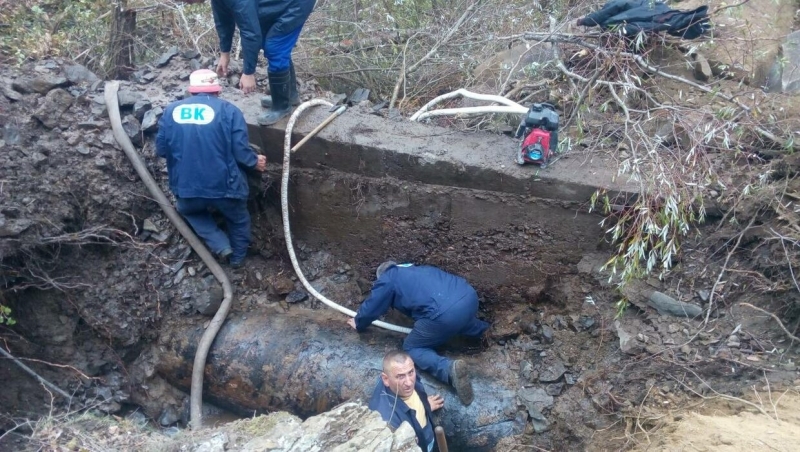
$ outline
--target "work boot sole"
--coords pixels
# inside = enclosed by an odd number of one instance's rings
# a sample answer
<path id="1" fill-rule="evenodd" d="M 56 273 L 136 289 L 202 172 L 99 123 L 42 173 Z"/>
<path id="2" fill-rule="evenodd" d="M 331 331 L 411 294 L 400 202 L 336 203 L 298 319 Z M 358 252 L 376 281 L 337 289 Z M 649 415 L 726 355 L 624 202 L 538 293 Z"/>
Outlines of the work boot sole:
<path id="1" fill-rule="evenodd" d="M 266 126 L 274 124 L 286 117 L 289 116 L 292 111 L 292 108 L 289 108 L 285 110 L 271 110 L 261 115 L 257 119 L 258 125 Z"/>
<path id="2" fill-rule="evenodd" d="M 271 96 L 265 96 L 261 98 L 261 104 L 262 108 L 269 109 L 273 108 L 272 107 L 272 101 Z M 295 99 L 292 99 L 290 102 L 292 106 L 299 106 L 301 102 L 299 98 L 299 97 Z"/>
<path id="3" fill-rule="evenodd" d="M 451 374 L 452 387 L 453 386 L 459 399 L 463 405 L 467 406 L 471 404 L 474 398 L 473 390 L 467 366 L 465 362 L 461 360 L 456 360 L 453 363 Z"/>

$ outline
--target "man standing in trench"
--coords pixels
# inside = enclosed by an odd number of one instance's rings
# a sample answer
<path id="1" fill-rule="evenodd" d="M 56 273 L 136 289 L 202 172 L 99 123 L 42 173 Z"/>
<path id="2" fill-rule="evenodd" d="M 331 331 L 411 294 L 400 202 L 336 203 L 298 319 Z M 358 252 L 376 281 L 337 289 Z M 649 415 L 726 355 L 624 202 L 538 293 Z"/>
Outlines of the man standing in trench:
<path id="1" fill-rule="evenodd" d="M 440 395 L 427 396 L 420 379 L 416 375 L 414 362 L 408 354 L 400 350 L 387 353 L 383 360 L 382 371 L 368 406 L 372 410 L 377 411 L 393 430 L 397 429 L 403 422 L 408 422 L 416 433 L 418 445 L 425 452 L 433 452 L 435 444 L 435 437 L 431 413 L 443 407 L 444 401 Z"/>
<path id="2" fill-rule="evenodd" d="M 239 268 L 243 263 L 250 240 L 250 218 L 247 206 L 249 189 L 244 169 L 266 170 L 266 157 L 255 153 L 250 147 L 246 123 L 242 112 L 234 105 L 218 97 L 222 89 L 216 73 L 210 70 L 203 69 L 191 73 L 189 90 L 192 96 L 169 104 L 160 120 L 156 143 L 157 156 L 166 158 L 170 188 L 177 200 L 177 209 L 211 250 L 222 260 L 229 259 L 232 267 Z M 210 212 L 212 208 L 220 212 L 226 220 L 228 235 L 218 228 Z"/>
<path id="3" fill-rule="evenodd" d="M 440 381 L 453 387 L 462 403 L 467 406 L 473 402 L 473 392 L 467 365 L 463 360 L 451 360 L 437 354 L 433 349 L 448 341 L 452 337 L 459 334 L 472 337 L 480 337 L 489 328 L 489 324 L 477 318 L 478 302 L 477 293 L 466 280 L 431 266 L 417 266 L 387 261 L 380 265 L 376 272 L 377 279 L 374 284 L 370 295 L 361 305 L 355 318 L 349 319 L 348 324 L 359 332 L 364 331 L 372 322 L 385 313 L 392 307 L 415 320 L 414 327 L 403 343 L 403 348 L 411 357 L 420 369 L 430 373 Z"/>

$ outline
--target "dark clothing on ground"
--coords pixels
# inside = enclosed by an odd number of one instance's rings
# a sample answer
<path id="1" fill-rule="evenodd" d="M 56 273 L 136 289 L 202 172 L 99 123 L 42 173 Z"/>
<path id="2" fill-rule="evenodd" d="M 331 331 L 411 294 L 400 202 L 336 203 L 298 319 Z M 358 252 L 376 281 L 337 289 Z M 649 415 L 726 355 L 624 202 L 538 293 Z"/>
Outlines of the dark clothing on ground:
<path id="1" fill-rule="evenodd" d="M 245 256 L 250 239 L 250 218 L 246 206 L 249 190 L 245 169 L 253 169 L 257 163 L 257 157 L 250 147 L 247 129 L 243 114 L 236 106 L 213 95 L 199 94 L 169 104 L 160 120 L 156 143 L 157 155 L 166 158 L 170 188 L 178 200 L 177 209 L 187 220 L 199 236 L 203 238 L 212 252 L 218 253 L 229 247 L 233 250 L 232 262 L 240 262 Z M 221 212 L 227 222 L 230 239 L 217 227 L 208 210 L 212 207 Z"/>
<path id="2" fill-rule="evenodd" d="M 427 421 L 426 427 L 422 428 L 416 418 L 416 412 L 411 408 L 389 388 L 384 385 L 382 379 L 378 377 L 377 385 L 368 404 L 369 408 L 380 413 L 384 421 L 388 422 L 393 430 L 398 428 L 404 422 L 408 422 L 413 428 L 417 436 L 419 445 L 423 452 L 428 452 L 434 448 L 435 439 L 431 408 L 423 384 L 418 376 L 415 383 L 415 389 L 424 407 Z"/>
<path id="3" fill-rule="evenodd" d="M 226 53 L 231 51 L 232 44 L 235 28 L 239 28 L 242 47 L 243 61 L 243 75 L 255 74 L 257 61 L 262 41 L 262 36 L 258 18 L 257 0 L 210 0 L 216 29 L 219 39 L 221 52 Z"/>
<path id="4" fill-rule="evenodd" d="M 403 348 L 407 351 L 419 368 L 430 373 L 445 384 L 450 384 L 450 370 L 451 360 L 439 355 L 432 349 L 443 344 L 452 337 L 459 334 L 479 338 L 490 325 L 476 318 L 478 307 L 477 293 L 466 280 L 431 266 L 415 266 L 408 264 L 389 267 L 374 284 L 371 294 L 362 304 L 355 318 L 357 331 L 364 331 L 372 322 L 392 308 L 414 319 L 415 323 L 412 331 L 405 340 Z"/>
<path id="5" fill-rule="evenodd" d="M 578 25 L 587 26 L 599 26 L 606 28 L 621 26 L 623 34 L 627 36 L 633 36 L 640 32 L 656 32 L 665 31 L 671 35 L 688 39 L 694 39 L 702 35 L 708 28 L 707 5 L 688 11 L 674 10 L 662 2 L 655 2 L 651 0 L 610 0 L 601 9 L 578 20 Z"/>

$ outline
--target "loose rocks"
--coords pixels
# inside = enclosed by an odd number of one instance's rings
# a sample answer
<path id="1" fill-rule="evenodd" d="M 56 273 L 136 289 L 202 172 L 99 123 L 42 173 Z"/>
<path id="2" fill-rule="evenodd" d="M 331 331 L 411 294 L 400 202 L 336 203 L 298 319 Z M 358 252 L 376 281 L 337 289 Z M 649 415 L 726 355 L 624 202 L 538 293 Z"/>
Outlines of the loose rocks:
<path id="1" fill-rule="evenodd" d="M 37 119 L 46 127 L 53 128 L 59 125 L 61 117 L 70 107 L 74 100 L 73 96 L 63 89 L 54 89 L 47 94 L 42 104 L 32 116 Z"/>

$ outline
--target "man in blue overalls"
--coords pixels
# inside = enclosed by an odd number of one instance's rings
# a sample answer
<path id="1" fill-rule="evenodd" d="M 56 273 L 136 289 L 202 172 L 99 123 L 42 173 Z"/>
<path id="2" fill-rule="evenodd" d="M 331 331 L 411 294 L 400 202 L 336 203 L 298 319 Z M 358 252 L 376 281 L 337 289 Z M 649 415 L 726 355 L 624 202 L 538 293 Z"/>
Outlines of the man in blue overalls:
<path id="1" fill-rule="evenodd" d="M 428 396 L 420 380 L 416 375 L 414 362 L 408 354 L 400 350 L 387 353 L 384 358 L 382 372 L 368 405 L 370 409 L 378 412 L 394 431 L 404 422 L 408 422 L 415 431 L 419 447 L 425 452 L 433 452 L 435 445 L 434 428 L 431 413 L 443 407 L 444 401 L 442 397 L 438 395 Z"/>
<path id="2" fill-rule="evenodd" d="M 466 280 L 431 266 L 415 266 L 411 264 L 399 264 L 389 261 L 380 265 L 376 273 L 377 277 L 370 295 L 361 305 L 355 318 L 348 321 L 349 326 L 361 332 L 392 307 L 415 320 L 414 327 L 402 345 L 420 369 L 430 373 L 441 382 L 452 385 L 462 403 L 469 406 L 473 399 L 472 387 L 466 363 L 461 360 L 451 360 L 438 354 L 433 350 L 457 334 L 473 337 L 480 337 L 489 328 L 489 324 L 477 318 L 478 302 L 477 293 Z"/>
<path id="3" fill-rule="evenodd" d="M 217 97 L 222 90 L 215 72 L 205 69 L 192 72 L 188 91 L 193 95 L 168 105 L 160 121 L 156 142 L 156 155 L 166 158 L 170 188 L 177 200 L 177 209 L 211 250 L 222 259 L 230 259 L 231 267 L 242 266 L 250 240 L 250 218 L 247 206 L 249 191 L 245 169 L 266 170 L 266 157 L 255 153 L 249 146 L 247 127 L 242 112 L 234 105 Z M 218 228 L 210 212 L 212 208 L 220 212 L 226 220 L 228 235 Z"/>

